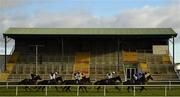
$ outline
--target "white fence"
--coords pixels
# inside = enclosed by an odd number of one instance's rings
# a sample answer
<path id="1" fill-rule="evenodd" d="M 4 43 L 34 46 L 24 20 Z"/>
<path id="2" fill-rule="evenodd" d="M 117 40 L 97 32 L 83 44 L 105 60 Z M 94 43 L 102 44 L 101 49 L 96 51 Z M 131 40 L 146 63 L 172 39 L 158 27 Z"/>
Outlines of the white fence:
<path id="1" fill-rule="evenodd" d="M 70 96 L 93 96 L 91 95 L 94 94 L 98 94 L 98 93 L 95 88 L 95 87 L 97 88 L 99 86 L 104 88 L 102 89 L 101 89 L 99 93 L 102 95 L 100 96 L 127 96 L 127 95 L 124 94 L 128 94 L 128 96 L 162 96 L 180 96 L 179 89 L 180 91 L 180 85 L 0 85 L 0 96 L 7 96 L 8 93 L 9 94 L 14 94 L 9 96 L 13 96 L 45 96 L 49 96 L 48 94 L 51 93 L 50 95 L 51 96 L 53 92 L 53 96 L 65 96 L 63 94 L 67 93 L 68 94 L 73 94 L 71 95 L 67 95 Z M 33 95 L 33 93 L 39 93 L 36 91 L 25 92 L 23 88 L 28 86 L 29 87 L 34 87 L 45 86 L 45 91 L 40 91 L 38 92 L 42 94 L 40 95 Z M 55 86 L 59 88 L 65 87 L 66 86 L 70 86 L 74 88 L 73 93 L 69 92 L 63 92 L 55 91 L 55 90 L 52 92 L 53 87 L 55 87 Z M 81 95 L 82 93 L 82 91 L 80 91 L 80 87 L 87 87 L 88 91 L 91 90 L 91 92 L 85 93 L 85 92 L 83 93 L 88 95 Z M 139 87 L 140 87 L 143 86 L 147 89 L 139 93 Z M 126 87 L 127 87 L 129 86 L 133 87 L 131 92 L 127 92 Z M 113 86 L 114 87 L 118 87 L 122 90 L 120 91 L 115 91 L 117 90 L 112 91 Z M 100 95 L 93 95 L 94 96 L 98 96 Z M 6 92 L 7 94 L 2 94 Z M 58 95 L 61 93 L 63 95 Z M 23 95 L 22 94 L 22 93 L 26 93 Z M 26 94 L 29 93 L 31 94 Z M 125 95 L 120 95 L 123 94 Z M 154 94 L 153 92 L 154 90 Z M 111 93 L 112 92 L 114 93 Z M 57 92 L 57 95 L 56 94 Z M 130 94 L 132 95 L 129 95 Z M 148 95 L 145 95 L 146 94 Z"/>

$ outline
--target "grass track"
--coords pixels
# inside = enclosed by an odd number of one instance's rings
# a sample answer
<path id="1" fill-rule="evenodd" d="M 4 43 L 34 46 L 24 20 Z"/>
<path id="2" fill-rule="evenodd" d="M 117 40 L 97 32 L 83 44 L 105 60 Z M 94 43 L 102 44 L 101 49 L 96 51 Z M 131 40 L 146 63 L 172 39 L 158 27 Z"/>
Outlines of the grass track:
<path id="1" fill-rule="evenodd" d="M 165 94 L 165 88 L 163 87 L 146 87 L 147 90 L 142 91 L 144 92 L 138 92 L 140 91 L 136 90 L 136 96 L 164 96 Z M 62 92 L 62 90 L 59 86 L 59 91 L 57 92 L 54 87 L 49 87 L 48 86 L 47 91 L 48 89 L 47 96 L 76 96 L 77 94 L 77 89 L 76 87 L 72 87 L 71 92 Z M 113 88 L 115 87 L 107 87 L 106 95 L 109 96 L 133 96 L 134 94 L 132 90 L 129 94 L 127 91 L 127 87 L 119 87 L 121 88 L 121 92 Z M 18 96 L 45 96 L 45 91 L 37 91 L 34 89 L 31 91 L 25 92 L 25 90 L 21 87 L 19 87 L 18 90 Z M 79 94 L 79 96 L 103 96 L 104 94 L 103 89 L 102 87 L 98 93 L 96 89 L 97 88 L 92 87 L 87 87 L 88 93 L 80 91 Z M 14 87 L 9 87 L 8 89 L 4 87 L 1 87 L 0 90 L 0 96 L 15 96 L 16 94 L 16 88 Z M 171 89 L 167 88 L 167 96 L 180 96 L 180 87 L 171 87 Z M 138 90 L 138 87 L 137 88 Z"/>

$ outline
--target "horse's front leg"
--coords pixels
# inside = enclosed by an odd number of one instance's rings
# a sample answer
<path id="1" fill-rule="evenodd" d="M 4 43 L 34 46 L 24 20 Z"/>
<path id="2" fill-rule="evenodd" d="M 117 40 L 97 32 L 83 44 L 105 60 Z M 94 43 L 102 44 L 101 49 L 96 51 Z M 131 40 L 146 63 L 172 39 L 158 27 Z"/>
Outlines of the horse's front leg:
<path id="1" fill-rule="evenodd" d="M 127 92 L 130 92 L 130 88 L 132 87 L 128 86 L 127 90 L 129 91 Z"/>
<path id="2" fill-rule="evenodd" d="M 71 92 L 71 86 L 67 86 L 66 91 L 67 91 Z"/>
<path id="3" fill-rule="evenodd" d="M 42 87 L 41 86 L 37 86 L 37 91 L 41 90 Z"/>
<path id="4" fill-rule="evenodd" d="M 115 90 L 116 88 L 119 92 L 121 89 L 117 86 L 115 86 Z"/>
<path id="5" fill-rule="evenodd" d="M 62 92 L 66 91 L 66 87 L 68 86 L 65 86 L 62 88 Z"/>
<path id="6" fill-rule="evenodd" d="M 25 86 L 24 88 L 26 93 L 28 91 L 27 88 L 29 87 Z"/>
<path id="7" fill-rule="evenodd" d="M 88 90 L 87 92 L 87 87 L 84 87 L 84 88 L 87 94 Z"/>
<path id="8" fill-rule="evenodd" d="M 97 91 L 98 92 L 100 91 L 98 90 L 102 87 L 98 86 Z"/>
<path id="9" fill-rule="evenodd" d="M 79 92 L 81 89 L 83 93 L 84 91 L 84 90 L 82 86 L 80 86 L 79 88 Z"/>
<path id="10" fill-rule="evenodd" d="M 145 89 L 144 86 L 141 86 L 140 92 L 141 92 Z"/>

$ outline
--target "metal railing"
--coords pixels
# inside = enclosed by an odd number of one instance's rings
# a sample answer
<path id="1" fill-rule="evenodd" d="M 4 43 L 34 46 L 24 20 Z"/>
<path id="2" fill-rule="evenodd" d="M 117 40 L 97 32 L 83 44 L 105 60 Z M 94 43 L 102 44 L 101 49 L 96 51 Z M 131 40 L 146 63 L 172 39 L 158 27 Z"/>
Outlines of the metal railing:
<path id="1" fill-rule="evenodd" d="M 152 75 L 155 81 L 156 80 L 160 80 L 158 81 L 164 80 L 168 80 L 169 79 L 174 80 L 178 80 L 177 76 L 172 74 L 152 74 Z M 29 78 L 30 74 L 12 74 L 10 75 L 8 80 L 21 80 L 27 78 Z M 90 73 L 91 80 L 97 80 L 102 79 L 107 75 L 105 74 L 92 74 Z M 71 74 L 69 73 L 65 74 L 67 73 L 64 74 L 62 73 L 58 74 L 64 78 L 62 79 L 66 79 L 64 80 L 69 79 L 75 78 L 74 77 L 72 73 Z M 40 75 L 42 79 L 49 79 L 49 74 L 38 74 Z M 124 79 L 125 81 L 124 76 L 123 74 L 119 74 L 123 81 Z M 2 77 L 1 75 L 0 77 Z"/>
<path id="2" fill-rule="evenodd" d="M 174 90 L 177 91 L 179 90 L 180 86 L 180 85 L 170 85 L 172 86 L 166 85 L 8 85 L 8 88 L 7 87 L 7 85 L 0 85 L 0 89 L 7 88 L 2 91 L 0 90 L 0 96 L 2 96 L 7 95 L 2 93 L 3 92 L 5 93 L 5 90 L 8 93 L 8 89 L 12 94 L 13 91 L 13 96 L 22 96 L 23 92 L 25 92 L 23 89 L 23 88 L 28 86 L 29 87 L 35 87 L 44 86 L 45 88 L 45 90 L 43 94 L 39 96 L 49 96 L 48 94 L 50 93 L 50 97 L 52 94 L 52 88 L 55 87 L 62 87 L 69 86 L 73 87 L 74 91 L 73 90 L 72 96 L 87 96 L 93 94 L 97 94 L 97 96 L 126 96 L 121 94 L 126 91 L 122 91 L 124 90 L 118 92 L 110 93 L 109 90 L 113 87 L 120 87 L 122 89 L 129 86 L 132 87 L 133 87 L 131 92 L 125 92 L 131 94 L 130 96 L 140 96 L 140 95 L 147 96 L 165 96 L 172 96 L 172 93 L 174 93 Z M 144 95 L 146 94 L 142 92 L 138 92 L 137 88 L 143 86 L 147 88 L 147 86 L 149 90 L 150 90 L 147 95 Z M 82 95 L 82 92 L 80 91 L 80 87 L 88 87 L 88 90 L 91 89 L 91 93 L 89 90 L 88 95 Z M 93 87 L 99 87 L 97 86 L 103 87 L 99 93 L 102 95 L 98 95 L 97 92 L 98 91 L 92 91 L 96 89 L 93 89 Z M 54 89 L 53 96 L 55 96 L 54 94 L 58 95 L 59 96 L 64 96 L 62 92 L 61 91 L 62 95 L 56 94 L 56 92 Z M 24 96 L 28 95 L 29 96 L 34 95 L 32 94 L 31 93 L 36 93 L 34 91 L 32 92 L 31 90 L 30 95 L 25 93 Z M 155 91 L 153 92 L 155 93 L 150 92 L 153 90 L 159 90 L 158 91 L 156 95 Z M 176 96 L 180 96 L 180 93 L 178 92 L 177 92 Z M 67 93 L 70 94 L 70 92 Z M 38 96 L 38 95 L 39 94 L 35 95 Z M 66 93 L 68 92 L 63 92 Z M 174 89 L 172 89 L 173 87 Z M 113 92 L 112 90 L 111 92 Z M 147 90 L 146 91 L 147 93 Z"/>

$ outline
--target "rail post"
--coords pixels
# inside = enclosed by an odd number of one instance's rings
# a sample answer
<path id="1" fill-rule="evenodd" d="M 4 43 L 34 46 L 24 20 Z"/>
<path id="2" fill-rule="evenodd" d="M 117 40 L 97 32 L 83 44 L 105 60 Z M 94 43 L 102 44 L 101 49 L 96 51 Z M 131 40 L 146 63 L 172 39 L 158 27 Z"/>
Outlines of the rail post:
<path id="1" fill-rule="evenodd" d="M 79 96 L 79 84 L 77 87 L 77 96 Z"/>
<path id="2" fill-rule="evenodd" d="M 47 86 L 45 86 L 45 96 L 47 96 Z"/>
<path id="3" fill-rule="evenodd" d="M 167 86 L 165 86 L 165 96 L 167 96 Z"/>
<path id="4" fill-rule="evenodd" d="M 18 86 L 16 86 L 16 97 L 18 94 Z"/>
<path id="5" fill-rule="evenodd" d="M 8 82 L 6 82 L 6 89 L 8 89 Z"/>
<path id="6" fill-rule="evenodd" d="M 106 96 L 106 85 L 104 85 L 104 96 Z"/>
<path id="7" fill-rule="evenodd" d="M 133 86 L 134 90 L 133 91 L 133 96 L 136 96 L 136 92 L 135 88 L 136 90 L 135 86 Z"/>
<path id="8" fill-rule="evenodd" d="M 169 90 L 171 90 L 171 84 L 172 84 L 170 80 L 169 82 Z"/>

